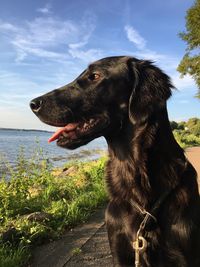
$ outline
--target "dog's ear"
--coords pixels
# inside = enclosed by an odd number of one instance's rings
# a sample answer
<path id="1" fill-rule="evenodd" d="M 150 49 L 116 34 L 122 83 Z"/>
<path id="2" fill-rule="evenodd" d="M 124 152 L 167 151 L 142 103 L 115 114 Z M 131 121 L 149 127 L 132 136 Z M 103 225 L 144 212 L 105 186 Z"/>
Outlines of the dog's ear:
<path id="1" fill-rule="evenodd" d="M 159 110 L 166 106 L 166 101 L 171 95 L 171 89 L 174 88 L 170 81 L 170 78 L 158 68 L 151 63 L 153 62 L 147 61 L 141 61 L 133 58 L 129 58 L 127 62 L 129 73 L 131 90 L 131 94 L 129 100 L 129 117 L 132 123 L 142 122 L 147 120 L 154 112 L 159 112 Z"/>

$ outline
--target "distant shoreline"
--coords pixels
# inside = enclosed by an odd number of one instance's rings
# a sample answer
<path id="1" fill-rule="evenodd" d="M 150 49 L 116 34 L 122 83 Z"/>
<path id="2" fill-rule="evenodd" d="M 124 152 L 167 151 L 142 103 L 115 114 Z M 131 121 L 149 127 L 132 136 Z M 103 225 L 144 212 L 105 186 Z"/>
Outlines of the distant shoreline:
<path id="1" fill-rule="evenodd" d="M 14 131 L 24 131 L 29 132 L 33 131 L 36 132 L 40 132 L 53 133 L 53 131 L 44 130 L 34 129 L 25 129 L 11 128 L 1 128 L 0 126 L 0 130 L 7 131 L 5 130 Z"/>

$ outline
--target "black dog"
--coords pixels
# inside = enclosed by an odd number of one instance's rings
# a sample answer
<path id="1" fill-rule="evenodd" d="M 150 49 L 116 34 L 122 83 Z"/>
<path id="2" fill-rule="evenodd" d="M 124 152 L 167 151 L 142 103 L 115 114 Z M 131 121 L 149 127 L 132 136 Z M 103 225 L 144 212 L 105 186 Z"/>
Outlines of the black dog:
<path id="1" fill-rule="evenodd" d="M 114 266 L 171 267 L 200 267 L 200 236 L 199 232 L 200 220 L 200 205 L 196 174 L 195 170 L 185 157 L 184 153 L 175 140 L 171 130 L 166 107 L 166 102 L 169 97 L 173 88 L 167 75 L 148 61 L 142 61 L 135 58 L 122 56 L 102 59 L 90 65 L 76 80 L 69 84 L 33 100 L 30 105 L 34 113 L 44 122 L 50 125 L 62 127 L 51 137 L 49 141 L 57 140 L 57 145 L 70 149 L 74 149 L 89 142 L 95 138 L 102 136 L 106 138 L 109 149 L 109 160 L 107 166 L 107 182 L 110 198 L 106 214 L 106 221 L 110 245 L 113 258 Z"/>

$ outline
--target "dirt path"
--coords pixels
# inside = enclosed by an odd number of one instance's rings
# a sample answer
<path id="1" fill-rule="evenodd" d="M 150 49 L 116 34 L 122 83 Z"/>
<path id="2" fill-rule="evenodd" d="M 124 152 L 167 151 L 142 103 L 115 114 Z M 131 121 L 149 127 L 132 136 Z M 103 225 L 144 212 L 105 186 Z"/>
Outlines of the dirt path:
<path id="1" fill-rule="evenodd" d="M 94 214 L 90 221 L 86 224 L 80 227 L 73 229 L 73 231 L 67 233 L 59 240 L 46 245 L 41 246 L 35 250 L 31 267 L 90 267 L 88 266 L 98 267 L 102 266 L 107 267 L 112 267 L 112 259 L 110 253 L 105 225 L 104 220 L 104 210 L 101 210 Z M 186 154 L 188 158 L 193 165 L 196 169 L 200 178 L 200 147 L 196 147 L 187 149 Z"/>
<path id="2" fill-rule="evenodd" d="M 188 148 L 186 151 L 186 156 L 187 156 L 189 160 L 195 168 L 198 174 L 199 180 L 198 178 L 199 187 L 200 189 L 200 147 L 194 147 L 192 148 Z"/>

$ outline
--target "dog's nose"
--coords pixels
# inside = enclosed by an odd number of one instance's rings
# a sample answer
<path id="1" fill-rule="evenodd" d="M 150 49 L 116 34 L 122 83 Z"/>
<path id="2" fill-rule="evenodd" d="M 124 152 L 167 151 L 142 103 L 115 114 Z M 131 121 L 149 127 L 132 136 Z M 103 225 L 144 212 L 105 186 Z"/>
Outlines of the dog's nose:
<path id="1" fill-rule="evenodd" d="M 30 102 L 30 106 L 33 112 L 37 113 L 41 109 L 43 101 L 41 99 L 37 98 L 35 99 L 34 99 Z"/>

